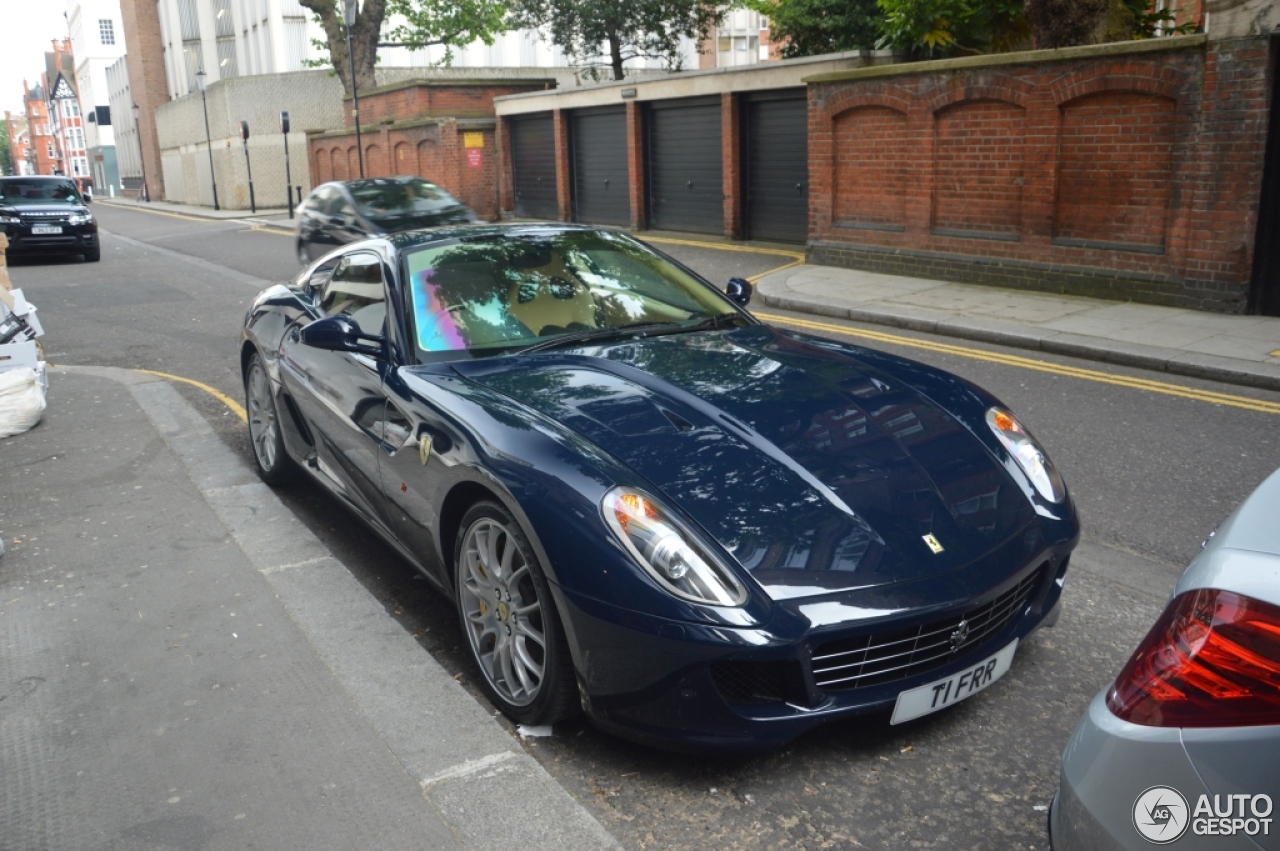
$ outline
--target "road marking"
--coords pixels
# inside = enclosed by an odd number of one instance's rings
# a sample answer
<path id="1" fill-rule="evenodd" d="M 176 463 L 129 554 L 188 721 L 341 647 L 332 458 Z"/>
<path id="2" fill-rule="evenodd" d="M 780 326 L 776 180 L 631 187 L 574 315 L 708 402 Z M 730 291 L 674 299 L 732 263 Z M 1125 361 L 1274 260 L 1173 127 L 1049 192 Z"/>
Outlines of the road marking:
<path id="1" fill-rule="evenodd" d="M 1057 364 L 1046 361 L 875 331 L 851 328 L 834 324 L 798 319 L 774 314 L 756 313 L 758 319 L 802 328 L 926 350 L 1090 381 L 1271 414 L 1280 414 L 1280 403 L 1205 390 L 1153 380 L 1112 374 L 1095 370 Z"/>
<path id="2" fill-rule="evenodd" d="M 249 230 L 257 232 L 261 232 L 285 236 L 295 236 L 294 232 L 280 229 L 269 225 L 251 224 Z"/>
<path id="3" fill-rule="evenodd" d="M 138 369 L 133 371 L 152 375 L 172 381 L 184 383 L 198 388 L 208 393 L 216 398 L 229 408 L 243 422 L 247 422 L 247 413 L 243 406 L 233 399 L 220 391 L 208 385 L 198 381 L 180 376 L 147 369 Z"/>
<path id="4" fill-rule="evenodd" d="M 804 253 L 790 250 L 768 248 L 699 241 L 665 237 L 655 237 L 646 236 L 644 232 L 639 232 L 634 235 L 643 241 L 664 244 L 682 245 L 707 249 L 771 255 L 787 257 L 795 261 L 803 262 L 805 258 Z"/>
<path id="5" fill-rule="evenodd" d="M 438 773 L 421 781 L 420 786 L 424 789 L 446 780 L 453 779 L 470 775 L 507 761 L 518 755 L 512 751 L 506 751 L 466 761 Z"/>
<path id="6" fill-rule="evenodd" d="M 756 283 L 762 278 L 787 269 L 802 265 L 806 262 L 804 257 L 800 256 L 790 262 L 783 265 L 747 278 L 750 283 Z"/>

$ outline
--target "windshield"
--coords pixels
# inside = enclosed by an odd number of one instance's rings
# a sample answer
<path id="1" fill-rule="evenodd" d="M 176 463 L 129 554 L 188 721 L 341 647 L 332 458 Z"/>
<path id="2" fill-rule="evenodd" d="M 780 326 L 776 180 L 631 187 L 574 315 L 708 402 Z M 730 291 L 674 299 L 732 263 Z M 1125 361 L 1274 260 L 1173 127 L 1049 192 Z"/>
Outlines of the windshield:
<path id="1" fill-rule="evenodd" d="M 382 180 L 374 179 L 353 184 L 349 187 L 357 207 L 363 215 L 376 219 L 406 214 L 435 213 L 457 206 L 459 202 L 438 186 L 421 179 L 403 180 Z"/>
<path id="2" fill-rule="evenodd" d="M 465 351 L 481 354 L 544 343 L 558 336 L 577 335 L 596 330 L 606 337 L 610 328 L 622 330 L 640 323 L 695 326 L 712 317 L 738 314 L 733 304 L 703 282 L 626 235 L 605 231 L 525 232 L 495 235 L 420 249 L 406 256 L 417 347 L 423 354 Z"/>
<path id="3" fill-rule="evenodd" d="M 41 179 L 37 180 L 8 179 L 0 181 L 0 203 L 14 206 L 64 204 L 80 206 L 82 201 L 73 181 Z"/>

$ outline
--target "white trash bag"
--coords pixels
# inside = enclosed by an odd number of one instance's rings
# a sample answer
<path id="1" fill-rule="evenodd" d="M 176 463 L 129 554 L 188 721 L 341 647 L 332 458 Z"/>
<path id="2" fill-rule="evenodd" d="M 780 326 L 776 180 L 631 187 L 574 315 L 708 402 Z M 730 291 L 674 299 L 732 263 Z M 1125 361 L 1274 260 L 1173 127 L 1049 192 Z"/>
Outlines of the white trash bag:
<path id="1" fill-rule="evenodd" d="M 25 432 L 35 426 L 40 420 L 46 406 L 44 391 L 38 379 L 36 370 L 29 368 L 18 368 L 0 371 L 0 438 L 5 438 Z"/>

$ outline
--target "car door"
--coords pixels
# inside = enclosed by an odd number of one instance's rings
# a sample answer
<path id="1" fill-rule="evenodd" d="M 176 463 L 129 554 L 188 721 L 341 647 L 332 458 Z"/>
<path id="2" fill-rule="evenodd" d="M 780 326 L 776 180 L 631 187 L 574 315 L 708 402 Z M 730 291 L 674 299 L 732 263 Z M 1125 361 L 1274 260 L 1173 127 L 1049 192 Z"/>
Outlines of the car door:
<path id="1" fill-rule="evenodd" d="M 336 490 L 364 514 L 389 529 L 386 505 L 380 488 L 378 444 L 384 431 L 385 405 L 382 374 L 388 363 L 383 356 L 319 349 L 302 343 L 300 333 L 303 323 L 287 331 L 280 355 L 280 377 L 311 432 L 315 453 L 309 463 L 333 484 Z M 386 286 L 382 259 L 376 251 L 362 249 L 343 256 L 317 293 L 311 320 L 334 315 L 346 316 L 366 334 L 384 337 L 386 321 Z"/>

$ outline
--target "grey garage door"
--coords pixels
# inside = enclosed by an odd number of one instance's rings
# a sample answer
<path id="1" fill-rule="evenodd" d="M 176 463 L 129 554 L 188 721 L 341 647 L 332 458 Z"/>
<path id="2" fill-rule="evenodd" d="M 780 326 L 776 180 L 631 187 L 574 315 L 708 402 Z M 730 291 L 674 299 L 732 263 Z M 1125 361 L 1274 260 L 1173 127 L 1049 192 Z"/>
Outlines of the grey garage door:
<path id="1" fill-rule="evenodd" d="M 510 123 L 512 138 L 513 175 L 515 198 L 515 213 L 520 216 L 554 220 L 559 218 L 556 183 L 556 171 L 553 121 L 550 114 L 513 118 Z"/>
<path id="2" fill-rule="evenodd" d="M 808 234 L 807 102 L 803 91 L 750 95 L 746 102 L 743 188 L 745 192 L 746 232 L 749 239 L 804 243 Z"/>
<path id="3" fill-rule="evenodd" d="M 651 228 L 712 233 L 724 233 L 720 98 L 655 102 L 648 108 L 647 134 L 649 189 L 649 224 Z"/>
<path id="4" fill-rule="evenodd" d="M 573 173 L 573 219 L 580 222 L 625 226 L 630 224 L 630 207 L 628 189 L 628 164 L 625 109 L 621 107 L 576 111 L 571 116 Z"/>

